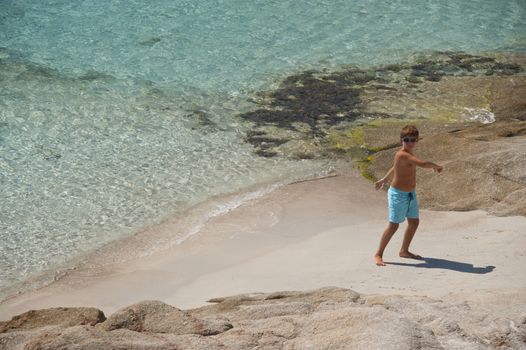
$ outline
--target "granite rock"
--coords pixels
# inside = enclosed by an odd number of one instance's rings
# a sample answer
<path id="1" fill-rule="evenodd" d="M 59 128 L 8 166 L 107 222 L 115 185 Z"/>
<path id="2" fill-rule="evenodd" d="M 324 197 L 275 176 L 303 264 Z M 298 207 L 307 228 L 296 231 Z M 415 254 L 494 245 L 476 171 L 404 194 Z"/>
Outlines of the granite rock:
<path id="1" fill-rule="evenodd" d="M 81 307 L 57 307 L 59 308 L 54 308 L 38 310 L 30 310 L 22 314 L 13 317 L 10 321 L 0 322 L 0 333 L 8 332 L 13 329 L 19 330 L 28 330 L 50 325 L 64 327 L 69 327 L 77 325 L 93 325 L 102 322 L 106 319 L 103 312 L 100 310 L 95 308 Z"/>
<path id="2" fill-rule="evenodd" d="M 384 349 L 526 349 L 526 291 L 522 289 L 502 291 L 487 291 L 476 298 L 467 298 L 461 295 L 452 295 L 443 300 L 420 296 L 382 295 L 361 295 L 349 289 L 337 287 L 325 287 L 308 291 L 285 291 L 270 293 L 251 293 L 211 299 L 212 304 L 193 309 L 181 310 L 158 301 L 145 301 L 120 310 L 109 317 L 106 322 L 95 325 L 77 325 L 69 327 L 44 326 L 30 330 L 13 328 L 10 332 L 0 334 L 0 345 L 15 349 L 37 350 L 66 349 L 86 349 L 90 350 L 107 349 L 265 349 L 347 349 L 351 348 Z M 231 325 L 229 329 L 216 334 L 209 333 L 195 334 L 195 320 L 213 320 Z M 181 324 L 186 319 L 187 327 Z"/>
<path id="3" fill-rule="evenodd" d="M 117 329 L 127 329 L 138 332 L 165 333 L 180 334 L 190 334 L 211 335 L 220 333 L 232 328 L 231 324 L 227 322 L 219 320 L 208 320 L 196 318 L 184 311 L 172 306 L 159 301 L 143 301 L 117 311 L 113 314 L 105 321 L 96 326 L 102 330 L 111 331 Z"/>

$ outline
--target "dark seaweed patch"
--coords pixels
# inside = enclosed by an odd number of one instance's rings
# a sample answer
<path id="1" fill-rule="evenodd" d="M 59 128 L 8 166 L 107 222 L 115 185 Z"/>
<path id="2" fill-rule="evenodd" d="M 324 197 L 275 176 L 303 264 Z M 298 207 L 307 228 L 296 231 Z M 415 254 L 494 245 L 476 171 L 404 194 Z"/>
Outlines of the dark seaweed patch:
<path id="1" fill-rule="evenodd" d="M 257 110 L 242 114 L 241 118 L 255 122 L 257 126 L 269 124 L 288 129 L 296 130 L 292 123 L 303 122 L 310 126 L 313 134 L 319 134 L 318 120 L 323 119 L 324 123 L 331 124 L 340 122 L 344 119 L 348 120 L 356 117 L 355 113 L 350 112 L 360 102 L 359 91 L 350 85 L 356 81 L 369 81 L 369 78 L 360 77 L 355 79 L 346 72 L 343 76 L 332 75 L 322 78 L 315 77 L 313 70 L 285 79 L 281 87 L 270 94 L 271 102 L 269 108 Z"/>
<path id="2" fill-rule="evenodd" d="M 504 75 L 511 75 L 516 74 L 522 71 L 522 67 L 516 64 L 504 63 L 497 63 L 492 66 L 491 70 L 497 74 Z"/>
<path id="3" fill-rule="evenodd" d="M 275 138 L 268 137 L 260 135 L 254 135 L 256 136 L 252 136 L 245 138 L 247 139 L 245 140 L 254 145 L 258 145 L 259 147 L 263 149 L 267 149 L 273 147 L 278 146 L 284 143 L 288 142 L 288 140 Z"/>
<path id="4" fill-rule="evenodd" d="M 37 76 L 47 78 L 51 78 L 57 75 L 57 71 L 51 68 L 46 67 L 38 65 L 28 65 L 26 66 L 26 70 L 25 72 L 20 74 L 20 76 L 22 76 L 26 74 L 29 74 L 33 76 Z"/>
<path id="5" fill-rule="evenodd" d="M 266 157 L 268 158 L 273 157 L 277 155 L 277 152 L 273 151 L 269 151 L 261 149 L 259 149 L 255 151 L 256 154 L 261 156 Z"/>
<path id="6" fill-rule="evenodd" d="M 416 64 L 411 67 L 412 70 L 411 75 L 421 77 L 430 81 L 440 81 L 441 77 L 446 76 L 484 75 L 511 75 L 516 74 L 522 71 L 522 67 L 516 64 L 498 62 L 492 57 L 475 56 L 463 53 L 448 53 L 442 52 L 441 55 L 447 55 L 447 59 L 423 58 Z"/>
<path id="7" fill-rule="evenodd" d="M 245 140 L 254 146 L 257 154 L 267 157 L 275 156 L 279 153 L 273 150 L 289 140 L 272 138 L 265 130 L 266 126 L 285 129 L 294 134 L 295 139 L 315 139 L 324 143 L 329 129 L 349 128 L 350 122 L 362 117 L 375 118 L 394 118 L 403 119 L 405 116 L 379 113 L 372 114 L 364 112 L 371 95 L 371 90 L 398 91 L 402 89 L 414 89 L 424 81 L 438 82 L 445 76 L 511 75 L 524 71 L 520 64 L 502 63 L 491 57 L 476 56 L 460 52 L 440 52 L 431 56 L 422 56 L 413 64 L 406 63 L 394 64 L 368 69 L 363 69 L 350 65 L 340 71 L 328 73 L 324 70 L 309 70 L 286 77 L 282 82 L 279 88 L 273 91 L 257 93 L 265 97 L 259 109 L 238 116 L 242 119 L 253 122 L 259 130 L 248 132 Z M 310 128 L 298 128 L 296 123 L 306 123 Z M 311 153 L 305 153 L 305 156 L 312 157 Z M 295 152 L 293 157 L 297 157 L 299 153 Z"/>
<path id="8" fill-rule="evenodd" d="M 116 79 L 112 76 L 108 74 L 100 72 L 93 70 L 89 70 L 79 77 L 79 80 L 85 81 L 106 80 L 113 80 Z"/>
<path id="9" fill-rule="evenodd" d="M 220 130 L 219 126 L 216 122 L 212 120 L 210 114 L 203 110 L 199 110 L 191 110 L 187 117 L 195 117 L 195 120 L 198 126 L 191 128 L 195 130 L 198 128 L 202 131 L 206 133 L 213 132 Z M 169 109 L 169 107 L 163 107 L 164 110 Z"/>

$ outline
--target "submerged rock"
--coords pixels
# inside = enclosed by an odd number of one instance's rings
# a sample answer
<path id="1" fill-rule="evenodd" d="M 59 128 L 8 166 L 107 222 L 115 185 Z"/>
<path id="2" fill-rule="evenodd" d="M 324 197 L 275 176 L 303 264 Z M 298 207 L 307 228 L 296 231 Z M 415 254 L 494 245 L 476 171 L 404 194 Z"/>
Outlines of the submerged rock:
<path id="1" fill-rule="evenodd" d="M 277 90 L 258 93 L 259 109 L 239 115 L 242 119 L 253 122 L 253 130 L 248 133 L 245 140 L 254 146 L 256 153 L 266 157 L 279 156 L 297 159 L 299 154 L 306 154 L 308 158 L 338 157 L 345 154 L 340 147 L 334 147 L 334 137 L 343 131 L 354 128 L 359 124 L 374 121 L 390 121 L 432 123 L 492 122 L 496 119 L 524 119 L 526 115 L 525 89 L 526 81 L 524 58 L 520 55 L 478 56 L 455 52 L 439 52 L 422 56 L 413 63 L 404 63 L 365 69 L 351 66 L 341 70 L 331 72 L 310 70 L 285 78 Z M 352 152 L 351 156 L 368 156 L 367 152 Z M 354 143 L 348 150 L 364 145 Z M 309 149 L 298 150 L 298 143 Z M 267 142 L 278 138 L 280 142 Z M 341 142 L 343 137 L 335 137 Z M 367 139 L 370 144 L 376 141 Z"/>
<path id="2" fill-rule="evenodd" d="M 161 38 L 159 37 L 152 37 L 145 39 L 139 42 L 140 45 L 147 46 L 151 47 L 152 46 L 161 41 Z"/>

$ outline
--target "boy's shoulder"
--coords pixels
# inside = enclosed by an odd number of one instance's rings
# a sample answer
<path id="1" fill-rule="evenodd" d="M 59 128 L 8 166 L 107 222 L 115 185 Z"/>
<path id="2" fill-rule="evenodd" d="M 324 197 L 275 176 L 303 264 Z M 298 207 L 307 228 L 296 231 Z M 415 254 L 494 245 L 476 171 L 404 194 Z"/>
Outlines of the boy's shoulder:
<path id="1" fill-rule="evenodd" d="M 410 153 L 404 150 L 405 149 L 401 149 L 397 151 L 394 156 L 394 160 L 395 162 L 400 160 L 407 159 L 410 154 Z"/>
<path id="2" fill-rule="evenodd" d="M 395 153 L 394 158 L 397 159 L 403 157 L 408 153 L 402 149 L 400 149 Z"/>
<path id="3" fill-rule="evenodd" d="M 402 148 L 400 149 L 395 153 L 395 157 L 397 156 L 401 157 L 399 156 L 406 156 L 413 155 L 413 154 Z"/>

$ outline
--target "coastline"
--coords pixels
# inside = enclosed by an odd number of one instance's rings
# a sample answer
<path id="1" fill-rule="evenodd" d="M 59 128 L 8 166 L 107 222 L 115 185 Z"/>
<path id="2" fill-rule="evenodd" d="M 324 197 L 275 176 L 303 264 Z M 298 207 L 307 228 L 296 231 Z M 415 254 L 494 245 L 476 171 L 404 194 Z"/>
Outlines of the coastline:
<path id="1" fill-rule="evenodd" d="M 56 282 L 77 270 L 86 268 L 95 271 L 104 271 L 106 265 L 123 264 L 138 257 L 145 257 L 168 248 L 182 244 L 193 235 L 199 232 L 206 223 L 212 218 L 223 215 L 248 202 L 255 200 L 281 187 L 292 184 L 335 176 L 334 166 L 338 163 L 334 163 L 325 169 L 320 168 L 316 174 L 305 174 L 301 176 L 295 176 L 297 180 L 282 180 L 271 182 L 263 182 L 229 192 L 212 196 L 203 201 L 193 205 L 180 212 L 165 217 L 155 224 L 151 224 L 127 235 L 123 235 L 98 247 L 91 249 L 60 264 L 36 273 L 21 281 L 4 289 L 5 295 L 0 296 L 0 304 L 19 295 L 38 290 Z"/>
<path id="2" fill-rule="evenodd" d="M 55 307 L 93 306 L 108 314 L 140 300 L 157 299 L 184 309 L 207 305 L 206 300 L 220 296 L 251 292 L 269 292 L 277 290 L 304 290 L 330 285 L 353 289 L 360 293 L 418 295 L 438 298 L 453 294 L 468 295 L 478 291 L 505 290 L 526 290 L 526 279 L 519 278 L 526 256 L 520 247 L 526 246 L 526 218 L 521 216 L 497 217 L 480 210 L 461 212 L 421 210 L 422 222 L 411 246 L 412 250 L 427 258 L 424 262 L 399 258 L 396 254 L 403 232 L 399 230 L 386 250 L 385 259 L 388 266 L 381 268 L 374 266 L 373 254 L 387 219 L 385 191 L 374 191 L 374 185 L 353 168 L 348 173 L 285 185 L 261 197 L 248 201 L 223 215 L 211 218 L 201 229 L 182 244 L 125 262 L 109 264 L 101 268 L 80 268 L 72 271 L 46 287 L 17 296 L 0 303 L 0 321 L 28 310 Z"/>
<path id="3" fill-rule="evenodd" d="M 281 185 L 269 184 L 214 198 L 180 216 L 170 218 L 127 239 L 115 241 L 87 255 L 76 268 L 67 271 L 49 285 L 0 302 L 0 343 L 32 349 L 56 348 L 89 340 L 91 347 L 101 343 L 123 347 L 152 348 L 246 348 L 258 343 L 264 348 L 310 348 L 325 348 L 331 344 L 351 344 L 358 348 L 385 348 L 394 342 L 405 348 L 520 348 L 526 338 L 526 279 L 521 267 L 526 263 L 525 153 L 526 119 L 524 57 L 495 59 L 450 52 L 441 52 L 414 65 L 400 64 L 366 71 L 352 68 L 325 76 L 307 72 L 286 79 L 287 83 L 260 101 L 265 107 L 238 117 L 255 122 L 245 137 L 259 156 L 295 159 L 321 159 L 342 160 L 345 165 L 329 176 Z M 421 260 L 399 258 L 397 253 L 403 236 L 403 223 L 384 253 L 385 267 L 375 266 L 373 256 L 387 221 L 386 192 L 374 190 L 373 180 L 384 175 L 398 146 L 396 136 L 402 124 L 416 124 L 423 135 L 416 154 L 445 166 L 445 172 L 435 174 L 418 169 L 417 194 L 421 207 L 421 224 L 409 250 L 425 257 Z M 378 321 L 388 330 L 395 324 L 396 331 L 378 334 Z"/>
<path id="4" fill-rule="evenodd" d="M 501 55 L 500 59 L 448 52 L 422 57 L 419 64 L 405 63 L 365 70 L 350 67 L 348 71 L 332 72 L 327 76 L 303 72 L 284 79 L 285 83 L 269 95 L 285 107 L 281 111 L 268 109 L 277 107 L 271 103 L 265 108 L 239 115 L 240 118 L 254 121 L 254 128 L 247 133 L 246 141 L 252 144 L 256 153 L 265 157 L 276 156 L 295 159 L 325 159 L 339 156 L 361 162 L 362 175 L 371 179 L 380 176 L 392 155 L 392 139 L 383 135 L 395 135 L 401 123 L 416 123 L 428 129 L 425 133 L 456 133 L 427 144 L 425 154 L 432 158 L 444 156 L 433 150 L 436 145 L 457 143 L 459 135 L 467 135 L 463 144 L 458 142 L 458 146 L 468 146 L 475 158 L 481 146 L 494 153 L 505 144 L 509 155 L 519 158 L 525 154 L 520 150 L 522 139 L 509 137 L 524 134 L 523 122 L 489 125 L 486 134 L 501 137 L 500 146 L 492 142 L 489 148 L 473 140 L 482 141 L 477 123 L 466 120 L 462 113 L 465 109 L 474 110 L 475 116 L 489 112 L 486 108 L 498 111 L 498 123 L 505 117 L 521 118 L 520 96 L 524 89 L 525 77 L 523 73 L 524 55 Z M 97 260 L 98 265 L 110 264 L 132 258 L 140 251 L 139 255 L 175 244 L 196 232 L 210 218 L 237 206 L 235 196 L 251 196 L 250 189 L 246 188 L 238 192 L 214 197 L 179 214 L 178 218 L 169 217 L 158 225 L 139 231 L 131 237 L 122 237 L 78 258 L 29 279 L 26 284 L 16 284 L 22 287 L 44 277 L 37 285 L 60 279 L 81 264 L 96 268 L 91 262 Z M 476 201 L 463 200 L 452 205 L 449 196 L 436 196 L 440 191 L 433 183 L 432 178 L 423 173 L 421 178 L 427 197 L 421 198 L 429 204 L 431 198 L 439 198 L 437 209 L 454 210 L 492 209 L 485 202 L 496 197 L 498 213 L 503 214 L 524 214 L 524 206 L 512 207 L 514 203 L 526 190 L 519 184 L 521 169 L 517 164 L 513 173 L 497 172 L 488 180 L 502 184 L 495 195 L 481 194 Z M 431 108 L 422 108 L 426 118 L 415 119 L 415 109 L 404 107 L 415 102 L 431 103 Z M 258 197 L 257 191 L 271 191 L 278 185 L 269 183 L 266 189 L 261 184 L 254 186 L 254 196 Z M 345 97 L 344 102 L 327 99 L 327 92 L 333 90 Z M 175 240 L 173 231 L 166 235 L 160 232 L 170 226 L 183 228 Z M 447 179 L 461 189 L 471 186 L 457 177 Z M 461 86 L 469 92 L 454 100 L 451 91 L 458 92 Z M 276 129 L 274 114 L 284 113 Z M 459 163 L 457 159 L 450 155 L 445 161 L 449 164 Z M 313 101 L 323 101 L 324 109 L 320 111 Z M 358 115 L 367 116 L 368 120 L 354 120 Z M 261 99 L 263 105 L 270 102 L 268 96 Z M 517 101 L 505 98 L 514 94 L 518 97 Z M 445 100 L 455 102 L 444 109 Z M 508 198 L 500 198 L 498 194 L 509 194 Z M 465 128 L 470 129 L 467 133 L 457 131 Z M 400 115 L 407 115 L 408 119 L 398 119 Z M 444 119 L 443 113 L 454 115 Z M 507 96 L 501 91 L 513 91 Z M 441 90 L 437 98 L 432 93 Z M 390 115 L 384 112 L 388 105 Z M 481 108 L 466 108 L 462 106 L 473 106 Z M 320 132 L 327 135 L 320 139 Z M 483 99 L 475 96 L 486 95 Z M 380 96 L 381 104 L 375 96 Z M 307 111 L 303 117 L 303 107 Z M 234 202 L 227 203 L 231 197 Z M 318 114 L 325 111 L 329 114 Z M 353 123 L 344 120 L 343 116 Z"/>

